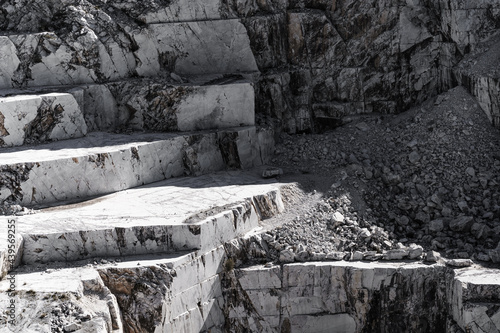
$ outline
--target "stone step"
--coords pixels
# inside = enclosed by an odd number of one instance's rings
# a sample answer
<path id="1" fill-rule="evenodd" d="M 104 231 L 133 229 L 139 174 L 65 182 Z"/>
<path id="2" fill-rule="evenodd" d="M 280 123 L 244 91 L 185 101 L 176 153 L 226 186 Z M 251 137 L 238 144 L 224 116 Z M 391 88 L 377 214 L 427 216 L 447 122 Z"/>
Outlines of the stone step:
<path id="1" fill-rule="evenodd" d="M 180 75 L 195 74 L 216 74 L 250 72 L 258 72 L 255 59 L 250 47 L 250 41 L 245 27 L 237 18 L 228 20 L 153 24 L 143 28 L 124 30 L 116 26 L 113 35 L 97 34 L 88 26 L 81 27 L 81 36 L 67 36 L 65 32 L 47 32 L 0 36 L 0 89 L 57 85 L 71 85 L 108 82 L 133 77 L 145 77 L 156 76 L 161 72 L 174 72 Z"/>
<path id="2" fill-rule="evenodd" d="M 63 318 L 68 321 L 65 326 L 75 322 L 84 332 L 120 332 L 131 327 L 144 331 L 150 331 L 150 328 L 162 328 L 164 332 L 198 332 L 215 327 L 223 327 L 224 317 L 222 310 L 224 302 L 219 274 L 224 270 L 225 252 L 221 245 L 207 252 L 182 252 L 170 254 L 152 254 L 122 258 L 95 259 L 76 262 L 72 265 L 53 264 L 21 267 L 6 279 L 0 282 L 0 312 L 7 313 L 9 303 L 12 298 L 18 310 L 16 314 L 16 330 L 26 332 L 53 332 L 53 325 Z M 8 297 L 9 279 L 13 275 L 18 289 L 13 297 Z M 74 305 L 71 316 L 63 310 L 70 303 Z M 142 312 L 142 307 L 149 307 L 148 311 Z M 141 308 L 129 308 L 137 305 Z"/>
<path id="3" fill-rule="evenodd" d="M 16 235 L 23 238 L 15 240 L 19 248 L 15 259 L 26 264 L 42 263 L 56 261 L 73 261 L 95 257 L 126 256 L 141 254 L 195 250 L 208 251 L 259 226 L 259 221 L 264 217 L 272 216 L 284 210 L 278 185 L 275 181 L 262 179 L 256 172 L 227 171 L 203 176 L 173 179 L 127 190 L 80 203 L 60 206 L 38 210 L 34 214 L 6 217 L 15 224 Z M 0 248 L 7 249 L 6 240 L 2 238 Z"/>
<path id="4" fill-rule="evenodd" d="M 82 94 L 82 90 L 76 91 L 72 94 L 66 93 L 54 93 L 39 95 L 19 95 L 11 97 L 0 97 L 0 147 L 17 146 L 30 143 L 61 140 L 81 137 L 87 134 L 87 128 L 81 108 L 73 94 L 78 95 Z"/>
<path id="5" fill-rule="evenodd" d="M 126 132 L 131 131 L 145 131 L 166 132 L 214 129 L 242 126 L 253 126 L 255 117 L 254 106 L 254 89 L 252 84 L 240 76 L 209 75 L 190 78 L 190 82 L 175 82 L 171 79 L 157 78 L 132 79 L 107 83 L 65 87 L 59 86 L 48 86 L 25 89 L 8 89 L 0 90 L 0 138 L 5 141 L 3 146 L 9 146 L 79 137 L 89 132 L 100 131 Z"/>
<path id="6" fill-rule="evenodd" d="M 191 83 L 174 83 L 170 80 L 152 79 L 130 80 L 108 83 L 100 85 L 92 85 L 82 86 L 84 93 L 84 107 L 85 119 L 90 131 L 117 130 L 174 131 L 186 131 L 225 128 L 239 126 L 253 126 L 255 117 L 254 97 L 254 89 L 251 83 L 238 76 L 226 78 L 221 75 L 199 77 Z"/>
<path id="7" fill-rule="evenodd" d="M 255 127 L 240 127 L 226 130 L 177 133 L 152 133 L 116 134 L 97 132 L 91 133 L 83 138 L 55 142 L 33 146 L 0 149 L 0 203 L 7 202 L 30 206 L 59 202 L 69 200 L 78 200 L 122 190 L 174 177 L 186 175 L 199 175 L 230 168 L 241 168 L 246 169 L 263 164 L 272 153 L 273 141 L 272 133 L 267 131 L 257 131 Z"/>

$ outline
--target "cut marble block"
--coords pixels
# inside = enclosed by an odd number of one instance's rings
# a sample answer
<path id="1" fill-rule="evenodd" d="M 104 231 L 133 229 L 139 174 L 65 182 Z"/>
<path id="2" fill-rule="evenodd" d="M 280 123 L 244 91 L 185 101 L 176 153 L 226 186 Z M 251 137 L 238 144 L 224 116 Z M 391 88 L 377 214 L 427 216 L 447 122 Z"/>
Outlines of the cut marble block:
<path id="1" fill-rule="evenodd" d="M 265 134 L 257 133 L 254 127 L 240 127 L 213 132 L 163 133 L 136 134 L 126 135 L 95 132 L 84 138 L 56 142 L 31 147 L 7 148 L 0 152 L 0 202 L 6 201 L 26 205 L 45 204 L 70 200 L 80 200 L 90 197 L 122 190 L 182 175 L 198 175 L 230 168 L 247 168 L 264 164 L 269 147 L 261 147 L 261 143 L 272 144 L 272 133 Z"/>
<path id="2" fill-rule="evenodd" d="M 163 181 L 113 194 L 81 203 L 40 210 L 33 214 L 17 217 L 17 232 L 23 236 L 22 260 L 26 263 L 58 261 L 71 261 L 100 256 L 118 256 L 187 250 L 209 251 L 232 239 L 241 236 L 257 227 L 261 218 L 275 215 L 282 212 L 284 208 L 278 185 L 273 181 L 267 181 L 252 173 L 236 171 L 193 177 L 181 178 Z"/>
<path id="3" fill-rule="evenodd" d="M 114 130 L 126 128 L 135 130 L 158 131 L 185 131 L 224 128 L 240 126 L 254 126 L 254 90 L 252 84 L 247 81 L 234 79 L 222 84 L 188 84 L 176 85 L 166 81 L 158 80 L 144 79 L 117 82 L 100 85 L 94 85 L 84 86 L 84 109 L 85 117 L 91 131 Z"/>
<path id="4" fill-rule="evenodd" d="M 452 283 L 450 283 L 448 294 L 451 305 L 451 314 L 456 323 L 465 331 L 478 332 L 500 332 L 500 275 L 497 270 L 459 270 L 455 271 L 455 276 Z"/>
<path id="5" fill-rule="evenodd" d="M 116 79 L 120 77 L 119 73 L 124 74 L 123 71 L 113 70 L 112 75 L 101 69 L 115 69 L 114 63 L 94 32 L 90 30 L 77 41 L 64 40 L 52 32 L 12 35 L 0 37 L 0 54 L 4 54 L 3 58 L 10 64 L 15 65 L 15 67 L 0 68 L 0 89 L 7 89 L 12 87 L 31 86 L 64 85 L 95 82 L 99 80 L 99 76 L 103 79 Z M 97 56 L 93 53 L 89 54 L 87 49 L 98 49 L 102 54 Z M 135 68 L 135 60 L 131 54 L 134 64 L 130 65 Z M 104 57 L 105 52 L 108 57 Z"/>
<path id="6" fill-rule="evenodd" d="M 68 93 L 51 93 L 42 95 L 21 95 L 0 98 L 0 146 L 18 146 L 28 143 L 32 143 L 61 140 L 81 137 L 87 134 L 87 126 L 81 109 L 77 101 L 73 95 Z M 73 94 L 80 94 L 83 92 L 75 90 Z"/>
<path id="7" fill-rule="evenodd" d="M 168 64 L 171 70 L 179 74 L 203 74 L 251 72 L 258 72 L 258 68 L 250 46 L 250 41 L 245 27 L 238 19 L 225 20 L 156 24 L 149 25 L 151 32 L 156 39 L 158 51 L 164 64 Z"/>

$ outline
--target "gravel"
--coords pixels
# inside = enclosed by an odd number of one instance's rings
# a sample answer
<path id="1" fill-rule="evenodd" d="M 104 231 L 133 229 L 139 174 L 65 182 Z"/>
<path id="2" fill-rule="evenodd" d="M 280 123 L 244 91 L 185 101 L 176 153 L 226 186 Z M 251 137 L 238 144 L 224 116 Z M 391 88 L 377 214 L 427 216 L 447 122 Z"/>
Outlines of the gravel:
<path id="1" fill-rule="evenodd" d="M 282 216 L 268 222 L 270 226 L 267 237 L 271 256 L 284 262 L 303 261 L 309 258 L 340 257 L 339 251 L 345 259 L 362 258 L 366 260 L 419 258 L 426 252 L 428 260 L 436 256 L 435 251 L 447 258 L 472 259 L 480 261 L 491 261 L 490 253 L 496 258 L 494 250 L 500 242 L 500 132 L 491 125 L 477 103 L 461 86 L 400 115 L 385 115 L 356 118 L 340 127 L 322 134 L 282 135 L 281 142 L 277 144 L 272 166 L 283 169 L 284 175 L 277 176 L 284 181 L 297 181 L 304 193 L 302 198 L 290 201 L 294 216 Z"/>

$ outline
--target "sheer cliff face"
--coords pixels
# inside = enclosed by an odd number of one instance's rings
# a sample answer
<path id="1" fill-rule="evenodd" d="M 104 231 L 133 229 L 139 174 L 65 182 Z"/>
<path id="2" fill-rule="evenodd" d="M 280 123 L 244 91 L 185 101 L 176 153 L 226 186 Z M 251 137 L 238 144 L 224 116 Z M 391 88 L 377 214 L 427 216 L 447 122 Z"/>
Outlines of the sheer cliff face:
<path id="1" fill-rule="evenodd" d="M 385 113 L 399 112 L 455 85 L 452 69 L 481 40 L 495 32 L 500 24 L 500 4 L 495 0 L 468 1 L 390 0 L 357 1 L 351 0 L 212 0 L 208 1 L 154 0 L 138 2 L 85 0 L 19 1 L 4 1 L 0 9 L 0 30 L 12 34 L 0 41 L 1 46 L 15 52 L 17 58 L 5 60 L 0 68 L 5 74 L 0 77 L 0 84 L 17 87 L 54 84 L 41 79 L 45 66 L 57 68 L 63 84 L 101 82 L 139 76 L 154 76 L 160 73 L 174 72 L 180 75 L 217 73 L 251 72 L 255 81 L 257 115 L 260 122 L 291 133 L 313 130 L 321 120 L 368 112 Z M 209 55 L 228 46 L 226 51 L 207 66 L 190 67 L 191 61 L 182 62 L 189 56 L 206 48 Z M 167 36 L 169 31 L 179 35 L 201 32 L 206 43 L 180 49 L 175 48 L 177 41 Z M 224 31 L 235 37 L 236 44 L 216 42 L 225 38 Z M 201 25 L 208 20 L 218 21 L 207 27 Z"/>

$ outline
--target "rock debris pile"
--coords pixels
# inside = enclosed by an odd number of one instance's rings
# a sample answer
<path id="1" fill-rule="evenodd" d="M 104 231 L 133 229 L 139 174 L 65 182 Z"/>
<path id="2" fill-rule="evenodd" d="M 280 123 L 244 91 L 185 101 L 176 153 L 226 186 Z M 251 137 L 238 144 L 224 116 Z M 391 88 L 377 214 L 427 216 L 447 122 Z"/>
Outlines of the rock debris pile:
<path id="1" fill-rule="evenodd" d="M 458 87 L 398 116 L 385 116 L 354 119 L 340 128 L 321 134 L 283 137 L 282 142 L 277 145 L 274 163 L 285 170 L 285 177 L 302 179 L 304 184 L 315 180 L 325 186 L 325 179 L 329 179 L 331 186 L 311 204 L 311 200 L 296 200 L 294 210 L 297 215 L 263 236 L 271 258 L 285 262 L 330 259 L 372 260 L 383 259 L 417 259 L 427 252 L 426 259 L 436 261 L 438 252 L 445 257 L 500 262 L 500 162 L 500 133 L 489 124 L 485 115 L 472 97 L 463 88 Z"/>

